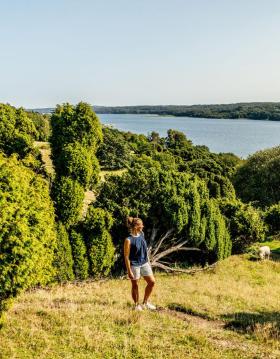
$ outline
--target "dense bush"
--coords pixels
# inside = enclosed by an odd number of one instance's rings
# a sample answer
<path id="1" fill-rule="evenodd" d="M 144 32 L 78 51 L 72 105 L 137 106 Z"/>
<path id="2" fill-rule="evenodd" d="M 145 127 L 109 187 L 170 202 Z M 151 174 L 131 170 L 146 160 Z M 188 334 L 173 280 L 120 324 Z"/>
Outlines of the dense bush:
<path id="1" fill-rule="evenodd" d="M 72 229 L 70 233 L 70 240 L 71 244 L 74 263 L 73 267 L 75 276 L 75 278 L 83 280 L 88 278 L 89 274 L 88 275 L 89 265 L 87 255 L 87 251 L 82 234 L 73 229 Z"/>
<path id="2" fill-rule="evenodd" d="M 93 189 L 97 184 L 99 180 L 99 174 L 100 168 L 97 159 L 95 155 L 98 147 L 102 140 L 102 132 L 101 125 L 90 105 L 81 102 L 76 106 L 65 104 L 61 106 L 57 106 L 55 112 L 51 115 L 52 134 L 50 138 L 53 162 L 55 167 L 56 175 L 53 194 L 59 219 L 68 227 L 77 224 L 80 217 L 83 199 L 83 192 L 88 188 Z"/>
<path id="3" fill-rule="evenodd" d="M 13 153 L 18 153 L 21 158 L 25 156 L 32 150 L 33 146 L 33 141 L 37 136 L 37 132 L 35 127 L 33 123 L 25 111 L 21 108 L 17 109 L 9 105 L 0 104 L 0 150 L 4 152 L 5 154 L 10 155 Z"/>
<path id="4" fill-rule="evenodd" d="M 84 190 L 78 181 L 73 180 L 69 177 L 61 177 L 57 182 L 56 180 L 53 190 L 53 197 L 55 201 L 56 210 L 58 217 L 66 227 L 67 229 L 71 226 L 77 223 L 81 218 L 81 213 L 83 204 L 84 194 Z"/>
<path id="5" fill-rule="evenodd" d="M 17 160 L 13 157 L 5 158 L 1 153 L 0 158 L 0 206 L 1 210 L 0 225 L 0 311 L 5 308 L 11 298 L 15 297 L 21 290 L 39 284 L 43 285 L 53 280 L 55 275 L 55 271 L 53 267 L 54 251 L 57 245 L 53 206 L 49 194 L 48 184 L 41 176 L 37 175 L 31 170 L 25 167 Z"/>
<path id="6" fill-rule="evenodd" d="M 66 228 L 60 221 L 57 225 L 57 248 L 55 254 L 54 266 L 56 269 L 56 280 L 60 282 L 74 279 L 73 266 L 73 260 L 71 246 L 69 241 L 69 237 Z"/>
<path id="7" fill-rule="evenodd" d="M 28 117 L 31 119 L 37 131 L 37 134 L 35 138 L 38 141 L 48 141 L 50 134 L 50 115 L 38 113 L 39 112 L 27 112 Z"/>
<path id="8" fill-rule="evenodd" d="M 259 210 L 255 209 L 252 205 L 243 203 L 239 200 L 232 201 L 226 200 L 222 200 L 220 203 L 220 207 L 222 212 L 227 219 L 230 233 L 232 239 L 233 247 L 233 253 L 240 253 L 244 251 L 248 246 L 255 242 L 260 242 L 264 240 L 267 228 L 261 217 L 261 214 Z"/>
<path id="9" fill-rule="evenodd" d="M 237 171 L 233 179 L 237 194 L 243 201 L 248 202 L 252 201 L 254 204 L 263 208 L 279 202 L 280 200 L 280 146 L 257 152 L 249 157 L 247 161 L 237 169 Z"/>
<path id="10" fill-rule="evenodd" d="M 121 131 L 111 128 L 107 127 L 103 127 L 102 132 L 103 130 L 103 142 L 99 148 L 97 152 L 97 157 L 99 161 L 101 166 L 107 169 L 117 170 L 129 166 L 132 159 L 131 153 L 132 149 L 127 142 L 124 137 Z"/>
<path id="11" fill-rule="evenodd" d="M 112 226 L 113 222 L 112 216 L 106 211 L 102 209 L 90 206 L 83 224 L 83 233 L 85 242 L 87 247 L 87 251 L 89 260 L 89 269 L 90 275 L 94 276 L 107 275 L 114 263 L 114 247 L 111 236 L 109 232 Z"/>
<path id="12" fill-rule="evenodd" d="M 98 118 L 92 109 L 90 105 L 80 102 L 77 106 L 69 105 L 71 104 L 58 105 L 51 117 L 51 122 L 52 132 L 50 140 L 53 151 L 54 157 L 59 155 L 62 149 L 66 144 L 73 143 L 79 143 L 87 148 L 89 148 L 94 152 L 96 151 L 98 146 L 102 141 L 102 129 Z"/>
<path id="13" fill-rule="evenodd" d="M 273 205 L 266 210 L 264 214 L 264 219 L 265 223 L 269 226 L 269 229 L 271 234 L 275 234 L 279 232 L 280 230 L 280 203 L 276 203 L 278 204 Z"/>
<path id="14" fill-rule="evenodd" d="M 96 171 L 99 172 L 99 166 L 98 161 L 93 168 L 93 162 L 94 154 L 87 148 L 76 142 L 65 145 L 62 149 L 60 154 L 57 159 L 57 174 L 60 176 L 66 176 L 70 177 L 74 180 L 78 181 L 84 188 L 88 188 L 92 180 L 93 175 Z"/>
<path id="15" fill-rule="evenodd" d="M 123 222 L 126 215 L 141 216 L 144 221 L 148 238 L 152 230 L 156 228 L 158 235 L 163 234 L 173 228 L 176 238 L 184 238 L 188 240 L 189 245 L 195 245 L 217 258 L 222 259 L 231 254 L 231 244 L 224 218 L 214 200 L 210 199 L 208 190 L 204 182 L 193 175 L 174 171 L 165 171 L 155 166 L 148 168 L 137 163 L 134 167 L 120 177 L 111 177 L 104 183 L 95 205 L 111 212 L 115 220 L 113 233 L 116 245 L 121 245 L 126 233 Z M 175 243 L 169 242 L 170 247 Z"/>

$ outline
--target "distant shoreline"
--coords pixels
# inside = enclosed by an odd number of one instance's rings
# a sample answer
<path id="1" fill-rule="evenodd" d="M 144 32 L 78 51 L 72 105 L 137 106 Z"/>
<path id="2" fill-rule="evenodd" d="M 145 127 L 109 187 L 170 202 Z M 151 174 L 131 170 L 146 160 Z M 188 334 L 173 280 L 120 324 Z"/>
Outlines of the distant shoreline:
<path id="1" fill-rule="evenodd" d="M 250 103 L 221 104 L 213 105 L 193 105 L 189 106 L 183 105 L 175 105 L 133 106 L 93 106 L 94 111 L 98 114 L 128 114 L 151 115 L 181 117 L 185 117 L 217 119 L 246 119 L 272 121 L 280 121 L 280 102 L 254 102 Z M 51 114 L 54 110 L 54 108 L 39 108 L 27 110 L 47 114 Z"/>

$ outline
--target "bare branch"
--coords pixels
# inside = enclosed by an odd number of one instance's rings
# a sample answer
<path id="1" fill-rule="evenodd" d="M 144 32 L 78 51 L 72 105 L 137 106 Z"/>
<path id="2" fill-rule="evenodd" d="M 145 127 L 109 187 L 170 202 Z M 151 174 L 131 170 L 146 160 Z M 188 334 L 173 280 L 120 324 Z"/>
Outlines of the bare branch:
<path id="1" fill-rule="evenodd" d="M 164 240 L 168 238 L 172 233 L 173 231 L 174 233 L 174 229 L 173 228 L 169 230 L 165 233 L 166 234 L 162 236 L 157 244 L 157 245 L 154 251 L 153 252 L 152 256 L 154 257 L 156 253 L 157 253 L 161 246 Z"/>
<path id="2" fill-rule="evenodd" d="M 209 266 L 207 266 L 203 268 L 184 269 L 180 268 L 175 268 L 167 266 L 158 262 L 157 262 L 153 264 L 153 267 L 156 267 L 164 270 L 168 272 L 174 272 L 190 274 L 194 274 L 198 272 L 210 270 L 214 268 L 217 264 L 217 262 L 216 262 Z"/>
<path id="3" fill-rule="evenodd" d="M 153 246 L 155 238 L 158 232 L 159 228 L 157 228 L 153 227 L 152 232 L 150 237 L 150 241 L 148 249 L 148 256 L 152 255 L 151 254 L 151 253 Z"/>
<path id="4" fill-rule="evenodd" d="M 154 262 L 155 262 L 161 258 L 166 256 L 176 251 L 181 250 L 179 249 L 185 245 L 188 241 L 187 239 L 186 241 L 184 241 L 175 246 L 171 247 L 168 249 L 160 253 L 152 258 Z"/>

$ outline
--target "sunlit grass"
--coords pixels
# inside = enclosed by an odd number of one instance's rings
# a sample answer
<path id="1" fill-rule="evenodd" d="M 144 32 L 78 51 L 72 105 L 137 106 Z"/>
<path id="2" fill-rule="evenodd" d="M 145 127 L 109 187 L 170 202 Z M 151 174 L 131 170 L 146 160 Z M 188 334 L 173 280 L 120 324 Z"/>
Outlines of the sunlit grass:
<path id="1" fill-rule="evenodd" d="M 272 261 L 254 262 L 242 257 L 234 256 L 222 262 L 211 272 L 200 272 L 193 276 L 156 274 L 157 283 L 151 300 L 162 309 L 156 312 L 134 312 L 130 296 L 130 284 L 128 280 L 115 279 L 68 284 L 47 289 L 38 289 L 24 294 L 19 298 L 7 315 L 6 323 L 0 333 L 0 358 L 7 358 L 211 358 L 276 358 L 279 354 L 279 330 L 280 264 Z M 140 284 L 142 296 L 144 289 L 143 280 Z"/>

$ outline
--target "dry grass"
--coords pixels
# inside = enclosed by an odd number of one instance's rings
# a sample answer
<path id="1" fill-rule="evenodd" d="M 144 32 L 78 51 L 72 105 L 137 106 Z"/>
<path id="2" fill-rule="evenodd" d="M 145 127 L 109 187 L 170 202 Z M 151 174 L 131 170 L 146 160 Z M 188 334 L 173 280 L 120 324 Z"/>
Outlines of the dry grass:
<path id="1" fill-rule="evenodd" d="M 157 283 L 152 299 L 161 309 L 156 312 L 136 312 L 132 310 L 130 295 L 130 284 L 128 280 L 113 279 L 102 281 L 69 284 L 48 289 L 39 289 L 23 294 L 8 313 L 6 323 L 0 333 L 0 358 L 172 358 L 280 358 L 279 331 L 280 264 L 268 261 L 262 262 L 252 262 L 244 257 L 233 256 L 219 264 L 212 273 L 199 273 L 193 276 L 156 274 Z M 145 284 L 141 281 L 141 294 Z"/>
<path id="2" fill-rule="evenodd" d="M 34 146 L 38 148 L 40 152 L 42 157 L 42 161 L 44 165 L 46 173 L 47 173 L 51 176 L 54 176 L 55 173 L 53 165 L 51 158 L 51 151 L 49 142 L 35 141 L 34 144 Z"/>

